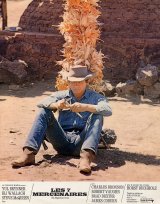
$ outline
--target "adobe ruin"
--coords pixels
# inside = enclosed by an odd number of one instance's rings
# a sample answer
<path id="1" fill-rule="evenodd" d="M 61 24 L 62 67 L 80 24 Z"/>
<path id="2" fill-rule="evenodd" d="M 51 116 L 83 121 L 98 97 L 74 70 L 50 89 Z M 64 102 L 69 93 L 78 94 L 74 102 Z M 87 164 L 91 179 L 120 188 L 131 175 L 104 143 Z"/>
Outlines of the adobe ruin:
<path id="1" fill-rule="evenodd" d="M 101 41 L 99 41 L 97 49 L 102 49 L 102 51 L 106 56 L 104 67 L 104 78 L 116 83 L 125 81 L 129 79 L 135 79 L 135 75 L 138 68 L 149 63 L 153 65 L 160 65 L 160 0 L 107 0 L 100 3 L 102 14 L 99 20 L 102 23 L 101 28 Z M 50 78 L 55 77 L 61 68 L 56 65 L 56 61 L 62 59 L 62 55 L 60 51 L 62 48 L 64 40 L 57 29 L 57 25 L 62 21 L 61 15 L 63 14 L 63 0 L 33 0 L 26 9 L 20 20 L 19 25 L 23 30 L 18 32 L 0 31 L 0 55 L 12 61 L 21 59 L 28 64 L 28 71 L 32 79 Z"/>

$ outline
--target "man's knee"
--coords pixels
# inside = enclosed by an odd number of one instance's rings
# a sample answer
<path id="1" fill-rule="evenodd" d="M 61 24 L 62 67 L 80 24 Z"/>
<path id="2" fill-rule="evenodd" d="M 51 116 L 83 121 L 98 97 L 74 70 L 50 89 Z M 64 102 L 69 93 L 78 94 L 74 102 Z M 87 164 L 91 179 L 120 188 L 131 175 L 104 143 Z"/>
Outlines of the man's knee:
<path id="1" fill-rule="evenodd" d="M 95 123 L 101 125 L 103 125 L 103 116 L 99 114 L 93 114 L 91 118 L 91 123 Z"/>
<path id="2" fill-rule="evenodd" d="M 54 117 L 54 115 L 52 111 L 48 109 L 44 108 L 40 108 L 40 110 L 37 116 L 41 118 L 45 118 L 49 123 Z"/>
<path id="3" fill-rule="evenodd" d="M 41 116 L 47 116 L 52 114 L 52 111 L 48 109 L 44 108 L 39 108 L 40 110 L 38 114 Z"/>

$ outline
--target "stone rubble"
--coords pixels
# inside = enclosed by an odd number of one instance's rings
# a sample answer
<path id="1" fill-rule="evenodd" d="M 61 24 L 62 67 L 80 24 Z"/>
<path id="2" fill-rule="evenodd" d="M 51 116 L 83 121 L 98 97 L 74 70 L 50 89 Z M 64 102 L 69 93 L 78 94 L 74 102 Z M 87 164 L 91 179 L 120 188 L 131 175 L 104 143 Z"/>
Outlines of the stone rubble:
<path id="1" fill-rule="evenodd" d="M 4 58 L 1 58 L 0 63 L 0 83 L 9 83 L 7 84 L 16 83 L 22 83 L 27 80 L 27 71 L 26 71 L 28 66 L 27 65 L 24 61 L 20 60 L 18 60 L 10 61 Z"/>
<path id="2" fill-rule="evenodd" d="M 141 85 L 144 86 L 152 86 L 158 79 L 158 68 L 155 66 L 153 66 L 149 64 L 148 65 L 142 68 L 140 68 L 138 69 L 136 74 L 136 78 Z"/>
<path id="3" fill-rule="evenodd" d="M 125 96 L 123 97 L 130 95 L 128 96 L 144 95 L 144 97 L 151 99 L 159 99 L 160 97 L 160 83 L 159 79 L 160 71 L 158 68 L 158 67 L 148 64 L 145 67 L 141 68 L 141 67 L 137 70 L 136 77 L 137 80 L 129 80 L 123 83 L 121 83 L 121 82 L 116 85 L 116 92 L 118 95 L 119 96 Z"/>

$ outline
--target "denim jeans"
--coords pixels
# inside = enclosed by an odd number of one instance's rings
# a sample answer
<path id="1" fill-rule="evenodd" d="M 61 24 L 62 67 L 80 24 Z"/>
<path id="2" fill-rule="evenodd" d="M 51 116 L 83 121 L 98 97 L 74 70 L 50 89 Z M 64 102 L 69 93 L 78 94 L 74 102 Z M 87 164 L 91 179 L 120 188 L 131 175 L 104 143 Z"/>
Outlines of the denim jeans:
<path id="1" fill-rule="evenodd" d="M 30 147 L 34 149 L 36 154 L 38 151 L 42 143 L 45 138 L 46 137 L 48 141 L 52 144 L 53 148 L 59 153 L 64 155 L 68 155 L 79 156 L 81 150 L 90 149 L 97 153 L 98 146 L 102 129 L 103 121 L 103 116 L 99 114 L 92 114 L 88 119 L 85 127 L 82 131 L 78 130 L 72 130 L 64 131 L 59 123 L 54 116 L 54 114 L 51 110 L 43 108 L 42 107 L 40 111 L 37 115 L 34 122 L 26 141 L 24 147 Z"/>

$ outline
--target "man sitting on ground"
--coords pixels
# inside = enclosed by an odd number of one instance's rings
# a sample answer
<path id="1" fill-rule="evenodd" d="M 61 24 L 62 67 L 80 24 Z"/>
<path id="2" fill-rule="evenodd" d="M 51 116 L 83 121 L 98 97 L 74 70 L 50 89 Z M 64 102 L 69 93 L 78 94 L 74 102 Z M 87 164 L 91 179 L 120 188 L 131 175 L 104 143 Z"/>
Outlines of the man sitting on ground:
<path id="1" fill-rule="evenodd" d="M 111 109 L 108 104 L 108 102 L 104 96 L 98 93 L 87 88 L 87 80 L 93 76 L 93 74 L 89 72 L 86 66 L 79 66 L 73 66 L 70 70 L 67 77 L 69 86 L 69 89 L 64 91 L 58 91 L 53 94 L 42 101 L 42 102 L 37 105 L 41 109 L 36 118 L 34 122 L 25 144 L 23 148 L 23 157 L 19 160 L 12 163 L 12 167 L 22 167 L 27 165 L 31 165 L 35 163 L 35 156 L 38 152 L 43 141 L 46 139 L 52 144 L 54 149 L 60 154 L 65 155 L 80 156 L 79 168 L 80 172 L 87 173 L 91 173 L 91 167 L 90 165 L 94 158 L 97 153 L 98 146 L 101 134 L 103 123 L 103 116 L 110 116 L 112 113 Z M 54 113 L 57 110 L 59 110 L 59 114 L 58 119 L 55 118 Z"/>

